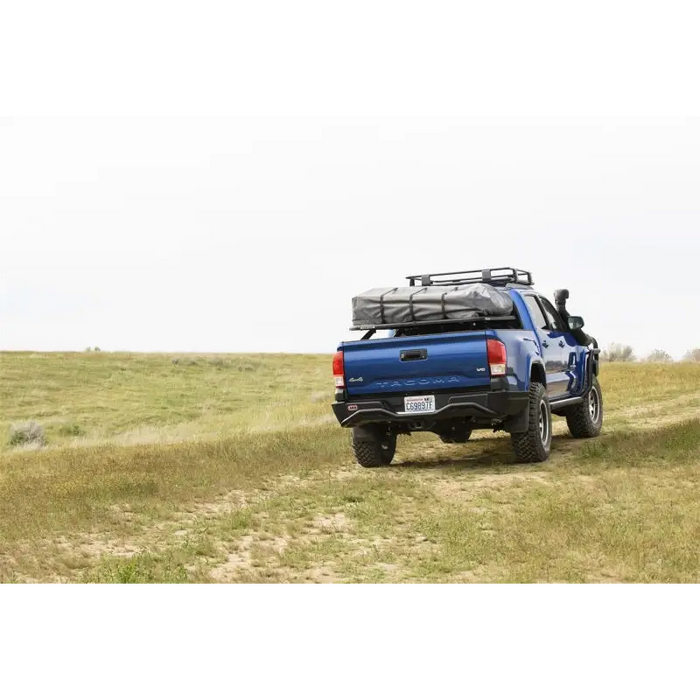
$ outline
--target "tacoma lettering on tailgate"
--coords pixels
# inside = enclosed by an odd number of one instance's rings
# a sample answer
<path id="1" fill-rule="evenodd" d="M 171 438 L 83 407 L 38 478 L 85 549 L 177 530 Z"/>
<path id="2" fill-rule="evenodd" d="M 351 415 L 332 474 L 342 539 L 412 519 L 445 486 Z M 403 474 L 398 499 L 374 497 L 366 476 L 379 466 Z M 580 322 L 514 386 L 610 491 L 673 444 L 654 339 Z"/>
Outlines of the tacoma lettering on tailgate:
<path id="1" fill-rule="evenodd" d="M 450 377 L 438 378 L 408 379 L 404 380 L 379 381 L 374 384 L 380 388 L 403 388 L 427 385 L 435 385 L 455 383 L 459 383 L 460 379 L 454 375 Z"/>

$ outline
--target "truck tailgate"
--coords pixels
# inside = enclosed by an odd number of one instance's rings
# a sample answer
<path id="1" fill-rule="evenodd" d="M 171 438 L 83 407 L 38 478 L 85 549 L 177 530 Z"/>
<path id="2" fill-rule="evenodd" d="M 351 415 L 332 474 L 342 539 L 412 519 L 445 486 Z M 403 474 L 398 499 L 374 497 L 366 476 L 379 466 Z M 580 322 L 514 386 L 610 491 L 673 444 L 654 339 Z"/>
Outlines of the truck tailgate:
<path id="1" fill-rule="evenodd" d="M 463 332 L 350 342 L 342 344 L 347 391 L 349 396 L 371 395 L 386 393 L 410 393 L 419 394 L 425 391 L 487 387 L 491 384 L 487 358 L 486 334 L 482 331 Z"/>

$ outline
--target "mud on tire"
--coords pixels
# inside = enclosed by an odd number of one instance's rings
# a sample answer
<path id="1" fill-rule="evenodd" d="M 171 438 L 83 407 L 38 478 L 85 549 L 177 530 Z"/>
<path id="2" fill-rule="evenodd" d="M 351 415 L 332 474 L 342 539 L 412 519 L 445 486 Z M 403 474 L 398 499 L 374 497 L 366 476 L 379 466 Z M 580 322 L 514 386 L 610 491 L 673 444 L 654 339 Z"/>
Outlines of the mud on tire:
<path id="1" fill-rule="evenodd" d="M 552 429 L 552 417 L 551 410 L 545 387 L 541 384 L 532 381 L 530 387 L 528 409 L 529 414 L 528 428 L 527 432 L 511 434 L 511 440 L 514 452 L 519 462 L 528 463 L 542 462 L 547 460 L 551 452 Z"/>

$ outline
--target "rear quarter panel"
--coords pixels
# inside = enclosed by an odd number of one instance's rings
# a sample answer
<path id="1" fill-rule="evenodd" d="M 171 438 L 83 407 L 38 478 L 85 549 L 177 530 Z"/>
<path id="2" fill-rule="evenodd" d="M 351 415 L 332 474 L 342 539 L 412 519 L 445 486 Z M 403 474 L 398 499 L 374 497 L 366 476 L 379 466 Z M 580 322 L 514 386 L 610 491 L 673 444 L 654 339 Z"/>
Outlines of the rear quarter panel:
<path id="1" fill-rule="evenodd" d="M 517 290 L 510 290 L 510 295 L 514 302 L 516 312 L 520 319 L 523 329 L 488 331 L 506 345 L 508 362 L 508 379 L 510 387 L 514 390 L 525 391 L 529 390 L 531 372 L 533 364 L 538 363 L 545 369 L 539 339 L 529 314 L 527 306 Z"/>
<path id="2" fill-rule="evenodd" d="M 487 331 L 488 336 L 498 339 L 506 345 L 507 355 L 507 379 L 510 391 L 525 391 L 529 390 L 530 377 L 532 364 L 541 360 L 537 350 L 535 334 L 531 331 L 525 330 L 500 330 Z"/>

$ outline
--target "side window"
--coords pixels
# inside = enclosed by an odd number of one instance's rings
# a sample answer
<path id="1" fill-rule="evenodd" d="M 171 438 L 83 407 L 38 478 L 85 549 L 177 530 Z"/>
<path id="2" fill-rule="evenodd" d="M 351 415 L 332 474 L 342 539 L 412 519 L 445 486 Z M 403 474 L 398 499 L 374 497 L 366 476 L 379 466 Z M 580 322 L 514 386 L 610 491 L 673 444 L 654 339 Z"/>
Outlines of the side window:
<path id="1" fill-rule="evenodd" d="M 536 327 L 543 330 L 548 330 L 547 322 L 538 302 L 534 296 L 529 295 L 525 295 L 524 299 L 527 305 L 533 322 Z"/>
<path id="2" fill-rule="evenodd" d="M 540 301 L 544 309 L 545 315 L 550 325 L 553 330 L 563 331 L 566 330 L 559 314 L 550 302 L 546 298 L 540 297 Z"/>

